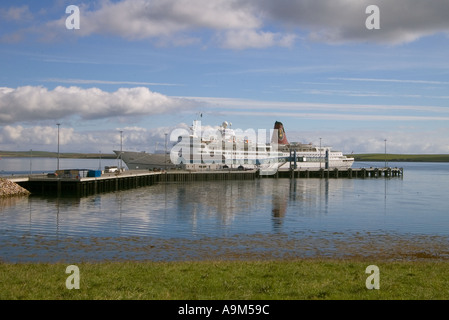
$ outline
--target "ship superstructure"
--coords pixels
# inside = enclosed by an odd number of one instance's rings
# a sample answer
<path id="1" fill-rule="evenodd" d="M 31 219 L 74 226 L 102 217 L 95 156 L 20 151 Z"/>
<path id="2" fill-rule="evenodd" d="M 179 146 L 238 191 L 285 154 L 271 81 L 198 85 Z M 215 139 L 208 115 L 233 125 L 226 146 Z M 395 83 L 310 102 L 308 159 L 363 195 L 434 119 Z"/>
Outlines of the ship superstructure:
<path id="1" fill-rule="evenodd" d="M 121 151 L 113 151 L 125 162 L 129 169 L 162 169 L 181 168 L 191 170 L 249 169 L 259 169 L 266 172 L 273 172 L 277 170 L 296 169 L 315 169 L 348 168 L 352 166 L 354 159 L 346 157 L 341 151 L 332 151 L 330 147 L 322 147 L 311 144 L 289 143 L 282 123 L 276 120 L 274 128 L 269 133 L 262 130 L 234 130 L 231 123 L 225 121 L 218 128 L 202 130 L 201 121 L 195 120 L 189 131 L 182 129 L 179 135 L 173 132 L 171 136 L 175 138 L 175 144 L 169 151 L 154 153 Z M 271 141 L 267 141 L 271 135 Z"/>

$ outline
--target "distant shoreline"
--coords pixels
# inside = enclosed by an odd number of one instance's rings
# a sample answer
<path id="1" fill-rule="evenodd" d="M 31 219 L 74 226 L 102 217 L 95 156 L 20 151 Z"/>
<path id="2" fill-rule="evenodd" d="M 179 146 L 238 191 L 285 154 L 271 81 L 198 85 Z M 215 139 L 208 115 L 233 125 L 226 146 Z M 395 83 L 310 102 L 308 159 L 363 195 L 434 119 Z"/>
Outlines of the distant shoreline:
<path id="1" fill-rule="evenodd" d="M 449 162 L 449 154 L 393 154 L 371 153 L 365 154 L 347 154 L 348 157 L 353 157 L 357 161 L 367 161 L 380 162 L 384 161 L 395 162 Z M 31 157 L 36 158 L 57 158 L 58 156 L 57 152 L 37 151 L 0 151 L 0 158 L 27 158 Z M 113 154 L 87 153 L 60 153 L 59 158 L 82 159 L 117 159 L 117 155 Z"/>
<path id="2" fill-rule="evenodd" d="M 396 162 L 449 162 L 449 154 L 385 154 L 373 153 L 371 154 L 358 154 L 346 155 L 349 157 L 353 157 L 355 161 L 368 161 L 379 162 L 383 161 Z"/>
<path id="3" fill-rule="evenodd" d="M 55 152 L 39 151 L 0 151 L 0 158 L 31 158 L 29 157 L 38 158 L 57 158 L 59 154 Z M 59 156 L 60 158 L 79 159 L 100 159 L 98 158 L 107 159 L 116 159 L 118 155 L 112 154 L 88 153 L 60 153 Z"/>

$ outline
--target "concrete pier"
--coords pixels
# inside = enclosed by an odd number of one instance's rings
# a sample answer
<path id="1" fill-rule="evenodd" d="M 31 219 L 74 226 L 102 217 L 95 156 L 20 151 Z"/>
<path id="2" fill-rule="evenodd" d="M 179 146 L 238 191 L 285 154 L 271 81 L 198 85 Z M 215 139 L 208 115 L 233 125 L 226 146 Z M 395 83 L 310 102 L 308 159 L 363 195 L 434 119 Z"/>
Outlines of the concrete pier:
<path id="1" fill-rule="evenodd" d="M 80 197 L 103 192 L 111 192 L 152 185 L 159 182 L 159 177 L 160 173 L 134 171 L 118 174 L 105 174 L 100 177 L 74 178 L 63 178 L 45 177 L 39 176 L 35 177 L 31 176 L 27 178 L 19 179 L 14 179 L 15 182 L 29 191 L 33 194 L 44 195 L 68 195 Z"/>
<path id="2" fill-rule="evenodd" d="M 360 168 L 338 169 L 329 169 L 307 170 L 303 169 L 289 170 L 279 170 L 275 175 L 260 175 L 258 170 L 250 170 L 188 171 L 175 170 L 164 172 L 152 172 L 141 170 L 132 170 L 119 173 L 109 173 L 103 174 L 99 177 L 67 178 L 51 177 L 40 175 L 10 178 L 10 180 L 18 184 L 29 191 L 33 194 L 41 195 L 72 196 L 81 197 L 98 193 L 119 191 L 153 185 L 159 183 L 175 183 L 193 181 L 197 181 L 252 180 L 260 178 L 289 178 L 293 179 L 310 178 L 320 178 L 324 179 L 337 178 L 369 178 L 392 177 L 402 177 L 403 173 L 403 168 Z"/>
<path id="3" fill-rule="evenodd" d="M 133 170 L 123 172 L 118 174 L 112 173 L 104 174 L 100 177 L 68 178 L 49 177 L 41 175 L 35 176 L 10 178 L 10 180 L 18 184 L 29 191 L 33 194 L 42 195 L 54 195 L 58 196 L 65 195 L 81 197 L 93 194 L 107 192 L 112 192 L 153 185 L 159 183 L 164 183 L 194 181 L 233 180 L 253 180 L 258 176 L 256 170 L 246 171 L 202 171 L 204 172 L 182 171 L 154 172 Z"/>
<path id="4" fill-rule="evenodd" d="M 313 170 L 309 169 L 279 170 L 276 176 L 279 178 L 369 178 L 390 177 L 403 177 L 403 168 L 371 168 L 359 168 L 337 169 L 339 168 L 326 169 L 322 168 Z"/>

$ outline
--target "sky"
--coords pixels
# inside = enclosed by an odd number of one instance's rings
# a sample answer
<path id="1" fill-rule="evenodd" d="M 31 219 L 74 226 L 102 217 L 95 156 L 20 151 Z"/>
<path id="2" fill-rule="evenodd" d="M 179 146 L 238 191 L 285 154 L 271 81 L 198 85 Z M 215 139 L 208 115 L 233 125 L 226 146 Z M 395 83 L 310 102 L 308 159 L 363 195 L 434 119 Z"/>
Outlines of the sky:
<path id="1" fill-rule="evenodd" d="M 55 0 L 26 1 L 17 0 L 0 2 L 0 150 L 22 150 L 56 151 L 59 133 L 61 152 L 95 152 L 110 153 L 114 150 L 151 151 L 164 148 L 165 139 L 175 128 L 186 128 L 199 118 L 205 128 L 215 128 L 226 120 L 235 129 L 273 129 L 275 121 L 283 122 L 288 141 L 325 145 L 347 153 L 384 153 L 386 148 L 388 153 L 430 154 L 449 153 L 449 2 L 445 0 L 276 0 L 99 0 L 95 1 Z"/>

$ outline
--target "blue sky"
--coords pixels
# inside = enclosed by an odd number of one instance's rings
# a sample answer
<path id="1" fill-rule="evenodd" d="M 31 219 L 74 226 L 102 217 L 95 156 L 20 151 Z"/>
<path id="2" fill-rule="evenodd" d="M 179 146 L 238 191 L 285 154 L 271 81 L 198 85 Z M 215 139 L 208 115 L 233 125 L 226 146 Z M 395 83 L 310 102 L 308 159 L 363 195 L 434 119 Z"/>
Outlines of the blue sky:
<path id="1" fill-rule="evenodd" d="M 217 126 L 226 120 L 241 129 L 272 129 L 276 120 L 283 122 L 289 141 L 322 143 L 347 153 L 383 152 L 386 138 L 388 153 L 449 153 L 449 20 L 449 3 L 445 0 L 418 1 L 313 0 L 292 1 L 244 0 L 173 0 L 57 1 L 2 1 L 0 7 L 0 150 L 57 150 L 57 123 L 61 123 L 61 152 L 109 152 L 120 147 L 120 130 L 123 131 L 124 149 L 153 151 L 157 144 L 163 145 L 165 134 L 176 128 L 188 126 L 201 112 L 203 125 Z M 69 4 L 80 7 L 80 29 L 68 30 L 65 25 Z M 364 11 L 372 3 L 379 7 L 380 29 L 368 30 L 364 22 L 371 16 Z"/>

